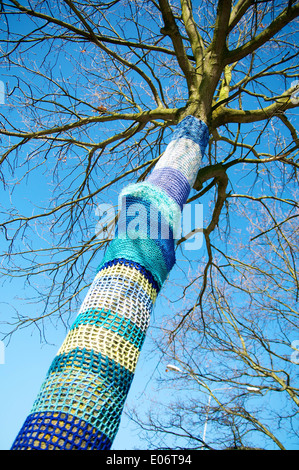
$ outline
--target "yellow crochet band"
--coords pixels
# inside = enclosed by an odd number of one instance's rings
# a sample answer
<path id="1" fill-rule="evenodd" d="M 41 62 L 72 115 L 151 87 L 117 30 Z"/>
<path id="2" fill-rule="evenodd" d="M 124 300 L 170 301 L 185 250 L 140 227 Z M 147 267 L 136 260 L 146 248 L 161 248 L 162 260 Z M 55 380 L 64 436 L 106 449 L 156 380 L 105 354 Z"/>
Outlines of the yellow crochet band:
<path id="1" fill-rule="evenodd" d="M 69 332 L 57 354 L 57 355 L 67 353 L 76 348 L 84 349 L 96 352 L 108 357 L 131 372 L 135 371 L 136 366 L 140 351 L 140 350 L 133 345 L 118 334 L 104 328 L 95 325 L 83 324 Z"/>

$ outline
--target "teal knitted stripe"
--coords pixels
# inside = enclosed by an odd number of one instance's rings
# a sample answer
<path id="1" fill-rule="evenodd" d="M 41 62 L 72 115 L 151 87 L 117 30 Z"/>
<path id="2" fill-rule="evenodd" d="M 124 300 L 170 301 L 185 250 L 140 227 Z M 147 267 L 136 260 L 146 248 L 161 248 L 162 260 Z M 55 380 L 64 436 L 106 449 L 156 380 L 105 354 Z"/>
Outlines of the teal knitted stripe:
<path id="1" fill-rule="evenodd" d="M 160 288 L 167 278 L 168 270 L 161 251 L 154 240 L 148 239 L 137 239 L 133 240 L 129 239 L 119 239 L 117 238 L 112 240 L 109 246 L 100 266 L 104 265 L 106 262 L 111 261 L 117 258 L 123 258 L 140 264 L 151 273 L 158 284 Z"/>
<path id="2" fill-rule="evenodd" d="M 92 425 L 99 431 L 103 433 L 111 440 L 113 440 L 118 429 L 119 424 L 122 411 L 126 397 L 126 391 L 121 387 L 116 387 L 112 384 L 99 378 L 99 376 L 89 371 L 84 371 L 81 369 L 73 369 L 71 368 L 64 373 L 51 373 L 44 382 L 32 409 L 30 413 L 38 413 L 46 411 L 59 412 L 65 412 L 77 417 Z"/>
<path id="3" fill-rule="evenodd" d="M 110 311 L 107 312 L 102 309 L 88 309 L 88 310 L 79 314 L 76 319 L 71 328 L 71 331 L 81 324 L 90 324 L 100 326 L 104 328 L 114 332 L 118 334 L 135 346 L 140 349 L 143 343 L 145 336 L 145 332 L 141 330 L 138 326 L 128 319 Z"/>
<path id="4" fill-rule="evenodd" d="M 100 377 L 103 382 L 112 384 L 116 387 L 121 387 L 126 394 L 130 387 L 134 374 L 127 369 L 105 355 L 94 351 L 93 349 L 89 350 L 85 348 L 82 349 L 78 347 L 71 350 L 66 353 L 60 354 L 55 357 L 47 374 L 47 378 L 53 373 L 57 374 L 59 373 L 63 375 L 70 369 L 82 369 L 83 373 L 92 371 L 96 376 Z"/>

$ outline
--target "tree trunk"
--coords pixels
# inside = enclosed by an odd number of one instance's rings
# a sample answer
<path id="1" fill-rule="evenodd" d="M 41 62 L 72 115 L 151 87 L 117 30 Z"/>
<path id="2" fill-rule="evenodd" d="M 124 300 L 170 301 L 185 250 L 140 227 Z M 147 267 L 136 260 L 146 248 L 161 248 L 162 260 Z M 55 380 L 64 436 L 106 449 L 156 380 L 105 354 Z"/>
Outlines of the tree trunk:
<path id="1" fill-rule="evenodd" d="M 52 364 L 31 411 L 12 446 L 12 450 L 39 449 L 110 449 L 118 429 L 122 411 L 133 378 L 136 365 L 150 320 L 150 316 L 157 296 L 175 262 L 174 240 L 182 209 L 194 184 L 209 136 L 208 127 L 202 120 L 188 115 L 177 126 L 166 150 L 147 179 L 143 182 L 128 186 L 121 194 L 122 206 L 118 226 L 117 235 L 110 245 L 76 319 Z M 136 211 L 139 228 L 136 233 Z"/>

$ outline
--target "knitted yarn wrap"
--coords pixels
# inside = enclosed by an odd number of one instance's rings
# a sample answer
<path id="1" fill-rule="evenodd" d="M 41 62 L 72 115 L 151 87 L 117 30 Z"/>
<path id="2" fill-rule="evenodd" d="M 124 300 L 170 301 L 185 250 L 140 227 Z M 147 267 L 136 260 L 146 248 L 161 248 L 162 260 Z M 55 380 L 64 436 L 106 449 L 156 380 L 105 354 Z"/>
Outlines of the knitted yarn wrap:
<path id="1" fill-rule="evenodd" d="M 111 242 L 73 324 L 51 365 L 31 410 L 12 446 L 12 450 L 46 449 L 51 450 L 106 450 L 111 448 L 118 429 L 124 404 L 126 400 L 157 296 L 175 262 L 174 242 L 182 211 L 195 180 L 209 137 L 208 129 L 205 123 L 191 115 L 178 124 L 165 151 L 146 181 L 127 186 L 120 195 L 122 206 L 116 236 Z"/>

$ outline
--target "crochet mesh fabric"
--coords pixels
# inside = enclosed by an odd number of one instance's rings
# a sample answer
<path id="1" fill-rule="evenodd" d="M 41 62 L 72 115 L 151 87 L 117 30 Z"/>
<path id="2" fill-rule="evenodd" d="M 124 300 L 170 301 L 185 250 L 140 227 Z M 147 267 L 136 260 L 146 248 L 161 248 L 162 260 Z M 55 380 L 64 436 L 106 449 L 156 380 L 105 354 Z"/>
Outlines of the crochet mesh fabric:
<path id="1" fill-rule="evenodd" d="M 151 174 L 145 182 L 127 186 L 121 193 L 122 208 L 116 237 L 110 244 L 93 282 L 81 306 L 78 315 L 52 363 L 31 410 L 12 446 L 12 450 L 105 450 L 110 449 L 118 429 L 123 407 L 133 379 L 136 366 L 157 296 L 175 262 L 174 240 L 181 213 L 195 179 L 209 136 L 207 126 L 197 118 L 188 115 L 176 128 L 166 150 Z"/>

